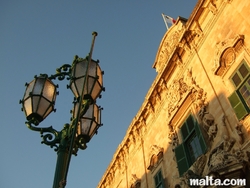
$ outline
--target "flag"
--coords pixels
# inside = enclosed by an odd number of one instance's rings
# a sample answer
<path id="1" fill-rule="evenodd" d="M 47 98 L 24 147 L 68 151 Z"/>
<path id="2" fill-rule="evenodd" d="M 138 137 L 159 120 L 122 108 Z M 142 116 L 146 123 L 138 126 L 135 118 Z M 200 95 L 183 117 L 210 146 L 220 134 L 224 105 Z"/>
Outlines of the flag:
<path id="1" fill-rule="evenodd" d="M 168 23 L 173 25 L 176 21 L 176 20 L 171 17 L 164 14 L 162 14 L 163 19 L 166 25 L 167 29 L 169 29 Z"/>

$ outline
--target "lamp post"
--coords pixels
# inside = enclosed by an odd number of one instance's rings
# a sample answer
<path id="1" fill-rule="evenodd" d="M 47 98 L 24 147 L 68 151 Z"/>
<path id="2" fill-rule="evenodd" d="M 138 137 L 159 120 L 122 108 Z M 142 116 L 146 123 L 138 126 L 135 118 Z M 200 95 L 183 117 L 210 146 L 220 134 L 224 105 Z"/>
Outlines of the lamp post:
<path id="1" fill-rule="evenodd" d="M 57 152 L 57 164 L 56 164 L 53 188 L 64 188 L 66 185 L 67 175 L 72 154 L 73 155 L 77 155 L 78 149 L 86 149 L 86 145 L 91 139 L 101 125 L 101 107 L 97 106 L 96 100 L 104 90 L 102 77 L 103 73 L 97 61 L 92 60 L 92 54 L 94 46 L 95 38 L 97 36 L 97 32 L 92 32 L 93 36 L 89 55 L 85 59 L 75 56 L 72 65 L 66 64 L 56 70 L 56 74 L 49 76 L 46 74 L 42 74 L 39 76 L 35 76 L 34 80 L 29 83 L 26 83 L 26 88 L 23 99 L 19 101 L 22 105 L 22 109 L 25 113 L 27 121 L 26 124 L 29 129 L 40 132 L 42 139 L 42 143 L 48 145 Z M 40 127 L 39 124 L 53 111 L 55 111 L 55 105 L 56 97 L 59 93 L 57 91 L 58 85 L 53 84 L 52 80 L 57 79 L 60 81 L 66 79 L 70 81 L 66 88 L 70 88 L 74 95 L 72 115 L 70 124 L 65 124 L 61 131 L 55 130 L 52 126 L 48 127 Z"/>

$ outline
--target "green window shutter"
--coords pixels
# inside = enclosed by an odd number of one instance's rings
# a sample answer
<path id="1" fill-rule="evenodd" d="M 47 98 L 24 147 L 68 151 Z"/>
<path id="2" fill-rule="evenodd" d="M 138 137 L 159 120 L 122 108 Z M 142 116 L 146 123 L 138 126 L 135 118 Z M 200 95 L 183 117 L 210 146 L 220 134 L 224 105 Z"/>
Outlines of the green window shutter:
<path id="1" fill-rule="evenodd" d="M 189 135 L 189 131 L 186 123 L 184 123 L 181 127 L 181 131 L 183 140 L 185 140 Z"/>
<path id="2" fill-rule="evenodd" d="M 231 105 L 233 108 L 237 117 L 239 120 L 243 118 L 244 116 L 248 114 L 248 113 L 240 99 L 237 93 L 236 94 L 236 90 L 231 96 L 228 97 L 230 98 L 228 98 L 231 104 Z"/>
<path id="3" fill-rule="evenodd" d="M 180 177 L 181 176 L 182 176 L 184 172 L 186 172 L 188 170 L 189 166 L 188 160 L 186 155 L 185 148 L 184 144 L 182 144 L 178 145 L 175 149 L 175 153 L 177 164 L 178 169 Z"/>
<path id="4" fill-rule="evenodd" d="M 160 169 L 154 177 L 155 183 L 155 187 L 157 188 L 161 188 L 162 187 L 163 188 L 164 186 L 164 181 L 161 170 Z"/>
<path id="5" fill-rule="evenodd" d="M 195 131 L 199 141 L 203 155 L 205 153 L 207 149 L 207 145 L 203 136 L 200 126 L 196 120 L 195 123 Z"/>

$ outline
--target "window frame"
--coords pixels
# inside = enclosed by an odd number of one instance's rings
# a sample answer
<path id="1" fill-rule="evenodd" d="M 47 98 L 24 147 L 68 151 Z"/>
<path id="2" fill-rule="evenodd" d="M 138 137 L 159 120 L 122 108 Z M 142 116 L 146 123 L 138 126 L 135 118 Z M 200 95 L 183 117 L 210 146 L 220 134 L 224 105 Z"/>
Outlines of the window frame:
<path id="1" fill-rule="evenodd" d="M 154 174 L 153 178 L 154 180 L 154 184 L 155 188 L 165 188 L 164 177 L 163 179 L 162 169 L 161 168 Z M 157 184 L 156 179 L 158 179 L 158 183 Z M 158 177 L 159 176 L 161 177 Z"/>
<path id="2" fill-rule="evenodd" d="M 232 83 L 234 87 L 234 91 L 228 98 L 229 101 L 236 115 L 239 120 L 243 119 L 244 117 L 250 113 L 250 104 L 247 104 L 247 100 L 250 100 L 249 97 L 246 99 L 243 96 L 240 90 L 244 87 L 246 87 L 247 91 L 249 89 L 250 91 L 250 82 L 249 84 L 250 76 L 250 68 L 246 61 L 246 60 L 243 59 L 239 65 L 232 74 L 230 78 L 230 80 Z M 241 69 L 243 65 L 244 65 L 247 71 L 246 75 L 244 76 L 242 76 L 242 74 L 240 70 Z M 240 80 L 241 81 L 237 84 L 236 84 L 234 79 L 236 75 L 237 75 Z"/>
<path id="3" fill-rule="evenodd" d="M 201 128 L 194 116 L 191 114 L 190 113 L 182 124 L 180 128 L 180 132 L 182 137 L 182 143 L 178 145 L 175 149 L 175 154 L 179 175 L 181 176 L 191 167 L 198 157 L 199 157 L 207 151 L 207 145 L 203 136 Z M 189 149 L 187 144 L 190 140 L 190 138 L 194 136 L 195 134 L 195 138 L 197 138 L 199 142 L 199 146 L 201 150 L 201 153 L 200 151 L 199 155 L 192 159 L 191 157 L 191 153 Z M 192 126 L 188 125 L 187 121 L 188 122 L 189 121 L 192 120 Z M 184 133 L 184 129 L 185 131 L 186 129 L 188 134 Z"/>

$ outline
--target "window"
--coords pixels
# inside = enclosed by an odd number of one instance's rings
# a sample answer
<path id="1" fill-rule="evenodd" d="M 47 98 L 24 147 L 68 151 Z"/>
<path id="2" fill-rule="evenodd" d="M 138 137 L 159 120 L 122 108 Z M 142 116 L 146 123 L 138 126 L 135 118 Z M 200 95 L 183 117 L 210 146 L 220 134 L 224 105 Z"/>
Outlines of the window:
<path id="1" fill-rule="evenodd" d="M 164 188 L 164 181 L 161 170 L 159 170 L 154 177 L 155 187 L 156 188 Z"/>
<path id="2" fill-rule="evenodd" d="M 239 67 L 234 73 L 231 78 L 231 80 L 233 83 L 235 87 L 235 90 L 229 98 L 228 98 L 235 112 L 237 117 L 239 120 L 245 117 L 250 111 L 250 70 L 248 66 L 244 60 L 243 60 L 242 64 Z"/>
<path id="3" fill-rule="evenodd" d="M 206 151 L 207 147 L 201 131 L 199 126 L 197 122 L 192 115 L 189 115 L 188 117 L 182 125 L 180 130 L 182 137 L 183 142 L 175 148 L 175 154 L 177 162 L 177 164 L 180 176 L 182 176 L 196 160 L 196 159 Z"/>

